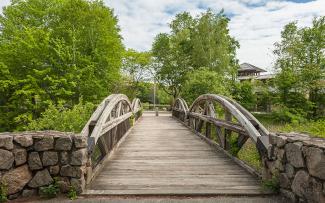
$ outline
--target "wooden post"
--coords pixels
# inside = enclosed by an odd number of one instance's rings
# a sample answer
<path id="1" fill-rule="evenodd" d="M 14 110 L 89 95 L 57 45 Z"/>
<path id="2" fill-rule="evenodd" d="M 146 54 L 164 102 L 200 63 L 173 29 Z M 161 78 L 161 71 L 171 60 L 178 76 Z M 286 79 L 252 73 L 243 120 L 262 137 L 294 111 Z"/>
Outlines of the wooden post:
<path id="1" fill-rule="evenodd" d="M 206 129 L 205 136 L 210 139 L 211 139 L 211 124 L 212 123 L 206 122 Z"/>
<path id="2" fill-rule="evenodd" d="M 229 141 L 231 134 L 231 130 L 225 129 L 224 130 L 224 135 L 225 149 L 228 150 L 230 149 L 230 145 Z M 232 116 L 230 112 L 225 109 L 225 120 L 231 122 L 232 120 Z"/>
<path id="3" fill-rule="evenodd" d="M 156 106 L 155 111 L 155 115 L 158 116 L 159 116 L 158 106 L 157 108 Z"/>

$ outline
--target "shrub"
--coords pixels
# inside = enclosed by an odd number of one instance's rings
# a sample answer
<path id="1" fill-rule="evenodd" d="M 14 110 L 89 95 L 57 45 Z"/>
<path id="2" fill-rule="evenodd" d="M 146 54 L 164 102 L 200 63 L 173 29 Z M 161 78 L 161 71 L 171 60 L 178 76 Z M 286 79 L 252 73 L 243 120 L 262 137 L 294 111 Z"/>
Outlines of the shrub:
<path id="1" fill-rule="evenodd" d="M 181 97 L 183 97 L 186 101 L 190 103 L 194 101 L 200 95 L 209 93 L 214 94 L 229 95 L 228 89 L 226 87 L 227 80 L 221 75 L 216 72 L 211 70 L 208 68 L 203 68 L 203 67 L 193 72 L 189 72 L 187 75 L 187 79 L 184 84 L 182 88 L 182 93 Z"/>
<path id="2" fill-rule="evenodd" d="M 274 175 L 276 176 L 274 176 L 270 179 L 268 180 L 264 180 L 262 183 L 263 188 L 268 190 L 272 190 L 270 191 L 278 193 L 280 189 L 279 180 L 278 181 L 278 176 Z"/>
<path id="3" fill-rule="evenodd" d="M 51 184 L 47 186 L 41 187 L 40 189 L 40 193 L 41 197 L 52 198 L 56 197 L 58 195 L 59 191 L 59 187 L 57 183 L 57 179 L 55 178 L 54 177 L 54 182 Z"/>
<path id="4" fill-rule="evenodd" d="M 325 119 L 319 119 L 321 120 L 312 121 L 308 121 L 301 123 L 286 124 L 280 128 L 279 127 L 279 131 L 290 132 L 294 131 L 297 132 L 307 133 L 311 135 L 313 137 L 320 137 L 325 138 Z"/>
<path id="5" fill-rule="evenodd" d="M 252 83 L 249 81 L 245 81 L 241 83 L 237 83 L 233 84 L 232 89 L 232 94 L 233 98 L 237 101 L 244 107 L 249 110 L 254 110 L 255 108 L 257 98 L 256 97 L 253 83 Z"/>
<path id="6" fill-rule="evenodd" d="M 291 108 L 285 107 L 281 107 L 281 108 L 273 112 L 272 115 L 273 119 L 277 122 L 284 123 L 301 123 L 305 121 L 306 120 L 304 116 L 299 110 Z"/>
<path id="7" fill-rule="evenodd" d="M 135 117 L 133 113 L 130 117 L 129 122 L 130 120 L 130 125 L 133 126 L 135 122 Z"/>
<path id="8" fill-rule="evenodd" d="M 68 198 L 72 200 L 78 199 L 77 198 L 77 193 L 76 189 L 72 186 L 71 185 L 68 193 Z"/>
<path id="9" fill-rule="evenodd" d="M 1 182 L 0 185 L 0 202 L 6 202 L 7 200 L 7 185 L 5 183 Z"/>
<path id="10" fill-rule="evenodd" d="M 82 101 L 71 109 L 67 108 L 63 104 L 55 105 L 50 105 L 46 111 L 42 113 L 41 117 L 37 119 L 32 121 L 26 128 L 26 130 L 52 130 L 65 131 L 76 132 L 76 133 L 80 132 L 90 117 L 94 109 L 95 105 L 91 103 L 87 103 L 83 104 Z"/>

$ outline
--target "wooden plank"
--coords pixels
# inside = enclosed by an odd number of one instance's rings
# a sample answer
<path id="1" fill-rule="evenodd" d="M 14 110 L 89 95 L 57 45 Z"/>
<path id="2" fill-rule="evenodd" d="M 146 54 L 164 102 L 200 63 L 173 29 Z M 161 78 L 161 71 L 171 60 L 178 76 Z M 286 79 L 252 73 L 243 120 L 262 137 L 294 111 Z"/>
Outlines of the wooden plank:
<path id="1" fill-rule="evenodd" d="M 230 196 L 230 195 L 234 196 L 238 195 L 239 196 L 246 195 L 244 196 L 253 195 L 255 196 L 258 195 L 270 194 L 268 191 L 264 192 L 259 189 L 250 189 L 252 188 L 246 189 L 232 189 L 234 188 L 228 189 L 229 188 L 221 189 L 201 189 L 197 188 L 184 190 L 177 188 L 171 188 L 162 190 L 160 187 L 159 189 L 153 188 L 146 188 L 142 190 L 126 190 L 128 189 L 120 190 L 87 190 L 82 194 L 89 195 L 170 195 L 168 196 L 177 195 L 184 195 L 188 196 L 195 195 L 208 195 L 206 196 L 215 195 L 225 195 Z"/>

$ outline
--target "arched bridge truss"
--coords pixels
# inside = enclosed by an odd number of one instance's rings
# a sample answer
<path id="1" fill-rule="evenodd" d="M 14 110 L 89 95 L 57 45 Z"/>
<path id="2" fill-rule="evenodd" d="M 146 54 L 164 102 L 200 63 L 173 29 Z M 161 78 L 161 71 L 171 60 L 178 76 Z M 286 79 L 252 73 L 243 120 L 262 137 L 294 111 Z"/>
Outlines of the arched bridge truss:
<path id="1" fill-rule="evenodd" d="M 133 99 L 132 104 L 129 100 L 128 97 L 122 94 L 112 94 L 103 100 L 92 115 L 83 129 L 80 136 L 84 136 L 88 137 L 88 153 L 89 155 L 91 168 L 93 171 L 97 169 L 101 162 L 105 159 L 135 122 L 142 114 L 142 106 L 140 100 L 137 98 Z M 88 182 L 92 179 L 95 173 L 91 172 L 91 174 L 87 181 Z"/>
<path id="2" fill-rule="evenodd" d="M 188 107 L 184 99 L 179 98 L 175 101 L 172 112 L 173 116 L 184 122 L 197 133 L 204 136 L 208 139 L 216 141 L 219 145 L 219 146 L 228 151 L 238 152 L 249 138 L 255 143 L 258 150 L 261 155 L 267 155 L 267 150 L 269 146 L 269 133 L 267 129 L 249 112 L 239 104 L 230 98 L 224 96 L 212 94 L 205 94 L 198 97 L 188 109 Z"/>

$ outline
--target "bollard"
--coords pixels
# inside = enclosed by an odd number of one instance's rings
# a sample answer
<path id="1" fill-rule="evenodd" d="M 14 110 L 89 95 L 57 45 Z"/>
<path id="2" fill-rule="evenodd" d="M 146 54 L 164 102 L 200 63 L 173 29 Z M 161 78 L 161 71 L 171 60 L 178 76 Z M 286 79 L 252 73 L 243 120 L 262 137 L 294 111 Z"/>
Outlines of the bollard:
<path id="1" fill-rule="evenodd" d="M 155 109 L 155 115 L 158 116 L 159 116 L 159 112 L 157 106 Z"/>

